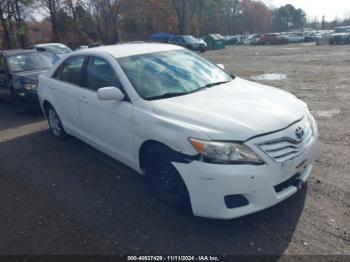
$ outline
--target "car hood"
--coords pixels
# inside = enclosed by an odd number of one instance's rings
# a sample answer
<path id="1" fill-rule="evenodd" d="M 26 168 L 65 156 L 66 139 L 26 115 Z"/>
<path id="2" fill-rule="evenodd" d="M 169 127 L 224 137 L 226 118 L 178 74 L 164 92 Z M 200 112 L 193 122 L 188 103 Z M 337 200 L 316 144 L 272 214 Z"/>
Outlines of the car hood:
<path id="1" fill-rule="evenodd" d="M 164 118 L 178 122 L 179 125 L 190 125 L 194 128 L 205 133 L 213 140 L 227 140 L 244 141 L 255 136 L 279 130 L 287 127 L 294 122 L 303 118 L 306 110 L 304 103 L 291 94 L 278 89 L 238 78 L 228 83 L 198 92 L 183 96 L 160 100 L 152 101 L 155 113 Z"/>
<path id="2" fill-rule="evenodd" d="M 23 78 L 34 81 L 34 82 L 38 81 L 38 79 L 39 75 L 47 71 L 48 70 L 35 70 L 31 71 L 17 72 L 13 74 L 14 77 Z"/>

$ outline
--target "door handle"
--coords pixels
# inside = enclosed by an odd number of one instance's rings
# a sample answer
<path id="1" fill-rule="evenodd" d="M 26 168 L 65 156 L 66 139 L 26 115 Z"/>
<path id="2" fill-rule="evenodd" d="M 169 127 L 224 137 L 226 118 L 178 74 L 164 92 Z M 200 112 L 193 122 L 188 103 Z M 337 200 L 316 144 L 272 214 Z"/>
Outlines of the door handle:
<path id="1" fill-rule="evenodd" d="M 85 96 L 81 96 L 79 100 L 80 100 L 80 102 L 87 104 L 88 102 L 88 101 Z"/>
<path id="2" fill-rule="evenodd" d="M 50 84 L 50 87 L 51 89 L 55 89 L 55 85 L 54 84 Z"/>

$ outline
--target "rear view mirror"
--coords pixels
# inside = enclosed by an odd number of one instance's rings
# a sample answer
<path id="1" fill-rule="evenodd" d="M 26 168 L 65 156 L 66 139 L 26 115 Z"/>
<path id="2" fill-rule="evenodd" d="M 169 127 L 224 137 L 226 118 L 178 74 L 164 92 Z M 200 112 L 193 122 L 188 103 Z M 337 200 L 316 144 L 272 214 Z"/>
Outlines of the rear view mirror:
<path id="1" fill-rule="evenodd" d="M 108 101 L 113 101 L 111 100 L 118 101 L 122 101 L 125 97 L 125 96 L 121 90 L 119 88 L 115 87 L 105 87 L 97 90 L 97 95 L 99 100 Z"/>
<path id="2" fill-rule="evenodd" d="M 225 66 L 222 64 L 217 64 L 217 66 L 223 70 L 225 70 Z"/>

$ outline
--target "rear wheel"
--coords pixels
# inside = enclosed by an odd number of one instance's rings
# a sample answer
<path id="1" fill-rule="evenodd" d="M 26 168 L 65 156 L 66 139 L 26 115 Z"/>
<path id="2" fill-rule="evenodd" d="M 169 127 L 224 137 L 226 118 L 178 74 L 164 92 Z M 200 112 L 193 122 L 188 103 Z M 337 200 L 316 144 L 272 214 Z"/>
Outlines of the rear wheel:
<path id="1" fill-rule="evenodd" d="M 151 148 L 147 151 L 145 158 L 145 172 L 148 180 L 153 191 L 157 197 L 168 205 L 172 207 L 181 208 L 189 208 L 190 206 L 189 194 L 186 186 L 181 176 L 171 162 L 175 160 L 173 158 L 173 154 L 169 149 L 164 146 L 160 145 L 156 145 Z"/>
<path id="2" fill-rule="evenodd" d="M 63 127 L 60 119 L 57 113 L 51 105 L 47 105 L 49 106 L 46 106 L 46 113 L 49 125 L 51 131 L 55 137 L 61 140 L 65 139 L 67 136 L 67 135 Z"/>

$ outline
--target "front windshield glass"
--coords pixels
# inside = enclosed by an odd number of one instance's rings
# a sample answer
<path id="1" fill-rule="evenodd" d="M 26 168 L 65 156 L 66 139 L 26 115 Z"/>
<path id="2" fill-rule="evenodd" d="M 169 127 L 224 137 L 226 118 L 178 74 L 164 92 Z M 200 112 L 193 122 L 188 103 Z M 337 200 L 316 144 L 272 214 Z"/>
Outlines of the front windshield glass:
<path id="1" fill-rule="evenodd" d="M 192 36 L 183 36 L 184 39 L 188 42 L 197 42 L 198 40 Z"/>
<path id="2" fill-rule="evenodd" d="M 51 67 L 58 59 L 56 55 L 48 53 L 31 52 L 29 53 L 23 53 L 15 55 L 10 56 L 8 57 L 8 61 L 9 69 L 13 72 L 20 72 L 34 70 L 47 69 Z"/>
<path id="3" fill-rule="evenodd" d="M 157 99 L 181 95 L 185 95 L 189 93 L 195 92 L 207 86 L 218 84 L 231 81 L 233 78 L 221 69 L 191 52 L 186 50 L 178 50 L 174 51 L 169 51 L 146 54 L 120 58 L 117 60 L 132 84 L 140 96 L 147 100 Z"/>
<path id="4" fill-rule="evenodd" d="M 57 54 L 63 54 L 70 53 L 72 50 L 66 46 L 64 45 L 47 45 L 49 46 L 44 46 L 45 49 L 50 52 Z"/>

